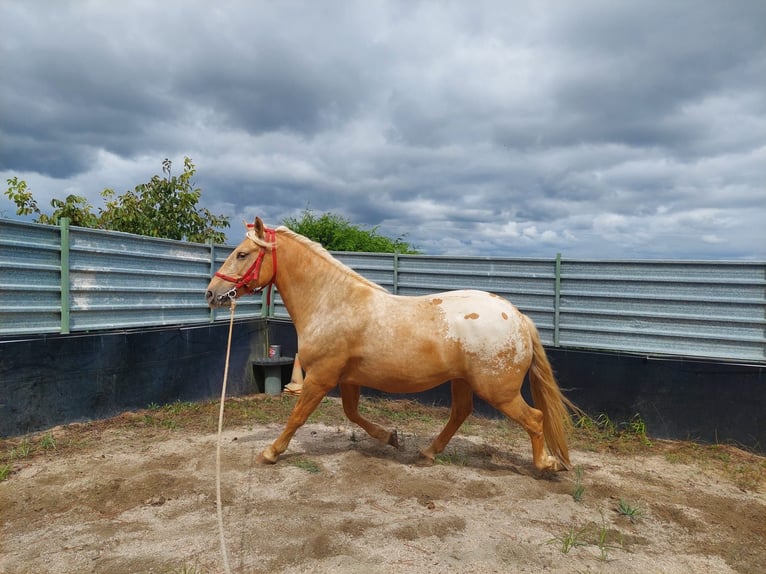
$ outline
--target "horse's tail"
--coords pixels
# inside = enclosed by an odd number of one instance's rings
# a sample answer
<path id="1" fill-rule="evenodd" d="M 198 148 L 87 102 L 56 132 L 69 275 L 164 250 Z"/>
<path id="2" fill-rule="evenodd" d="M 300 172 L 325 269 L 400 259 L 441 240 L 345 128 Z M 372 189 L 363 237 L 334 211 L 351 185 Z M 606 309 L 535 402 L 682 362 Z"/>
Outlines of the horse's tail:
<path id="1" fill-rule="evenodd" d="M 531 366 L 529 370 L 529 378 L 534 405 L 543 412 L 543 432 L 546 443 L 550 452 L 568 467 L 570 463 L 567 442 L 567 434 L 571 431 L 572 422 L 568 409 L 578 413 L 582 411 L 561 393 L 545 351 L 542 345 L 538 331 L 532 320 L 525 316 L 531 336 L 533 355 Z"/>

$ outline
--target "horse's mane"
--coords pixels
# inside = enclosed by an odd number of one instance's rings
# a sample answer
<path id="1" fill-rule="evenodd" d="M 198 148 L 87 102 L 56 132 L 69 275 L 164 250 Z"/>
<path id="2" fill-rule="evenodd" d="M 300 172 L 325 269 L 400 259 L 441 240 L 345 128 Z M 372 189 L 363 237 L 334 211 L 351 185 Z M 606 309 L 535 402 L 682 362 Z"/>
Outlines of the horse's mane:
<path id="1" fill-rule="evenodd" d="M 315 255 L 323 259 L 334 267 L 338 272 L 377 290 L 387 291 L 385 288 L 370 280 L 364 277 L 334 257 L 320 244 L 295 232 L 284 226 L 278 226 L 277 231 L 286 235 L 300 243 L 308 249 Z"/>

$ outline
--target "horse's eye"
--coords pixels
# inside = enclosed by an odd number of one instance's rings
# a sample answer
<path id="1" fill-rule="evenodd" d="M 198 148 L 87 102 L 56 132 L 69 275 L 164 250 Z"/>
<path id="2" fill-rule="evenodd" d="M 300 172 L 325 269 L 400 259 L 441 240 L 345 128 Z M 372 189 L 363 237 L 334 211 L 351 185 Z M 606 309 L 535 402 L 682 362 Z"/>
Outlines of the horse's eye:
<path id="1" fill-rule="evenodd" d="M 237 255 L 237 259 L 240 260 L 247 258 L 249 254 L 246 252 L 238 252 Z"/>

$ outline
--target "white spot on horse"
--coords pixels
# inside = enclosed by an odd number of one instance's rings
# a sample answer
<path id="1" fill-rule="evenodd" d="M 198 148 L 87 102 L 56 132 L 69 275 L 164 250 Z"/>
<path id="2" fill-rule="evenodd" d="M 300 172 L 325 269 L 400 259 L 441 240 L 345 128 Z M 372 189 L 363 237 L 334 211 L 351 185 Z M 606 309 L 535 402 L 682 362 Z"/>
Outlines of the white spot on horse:
<path id="1" fill-rule="evenodd" d="M 527 328 L 522 316 L 506 299 L 479 291 L 465 290 L 440 294 L 443 299 L 441 307 L 444 312 L 444 318 L 447 325 L 447 337 L 460 343 L 465 352 L 476 355 L 483 360 L 500 368 L 511 366 L 504 364 L 511 351 L 514 364 L 527 360 L 531 353 Z"/>

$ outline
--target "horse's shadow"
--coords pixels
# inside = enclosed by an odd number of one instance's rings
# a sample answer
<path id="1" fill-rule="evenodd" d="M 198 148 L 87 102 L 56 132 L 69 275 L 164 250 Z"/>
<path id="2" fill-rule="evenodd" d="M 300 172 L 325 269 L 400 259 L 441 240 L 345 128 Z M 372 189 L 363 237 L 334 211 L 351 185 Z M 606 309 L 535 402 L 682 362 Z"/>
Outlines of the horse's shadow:
<path id="1" fill-rule="evenodd" d="M 490 473 L 506 473 L 559 482 L 558 473 L 538 470 L 533 466 L 531 460 L 511 450 L 511 444 L 507 449 L 490 444 L 479 444 L 464 438 L 457 436 L 452 439 L 443 453 L 437 456 L 433 462 L 424 457 L 419 451 L 430 443 L 425 437 L 398 431 L 399 443 L 398 448 L 385 445 L 357 430 L 344 431 L 345 438 L 339 434 L 328 441 L 326 436 L 313 433 L 308 438 L 304 436 L 300 442 L 300 447 L 295 446 L 280 456 L 280 460 L 285 462 L 307 456 L 319 457 L 336 455 L 343 451 L 350 450 L 363 457 L 386 462 L 392 462 L 411 467 L 429 467 L 441 465 L 458 467 L 463 466 Z M 260 440 L 261 437 L 253 437 L 248 440 Z"/>

